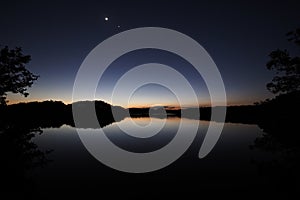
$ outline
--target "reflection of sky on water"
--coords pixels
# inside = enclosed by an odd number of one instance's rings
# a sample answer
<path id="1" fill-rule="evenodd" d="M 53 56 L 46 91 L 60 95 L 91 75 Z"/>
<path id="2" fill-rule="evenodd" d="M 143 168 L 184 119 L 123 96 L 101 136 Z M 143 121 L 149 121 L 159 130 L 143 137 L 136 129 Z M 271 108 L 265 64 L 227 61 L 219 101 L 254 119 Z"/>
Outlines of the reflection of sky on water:
<path id="1" fill-rule="evenodd" d="M 252 163 L 252 160 L 265 161 L 273 160 L 272 154 L 257 150 L 252 150 L 248 147 L 253 144 L 255 139 L 264 133 L 255 125 L 236 124 L 226 123 L 222 134 L 218 142 L 212 151 L 203 159 L 198 159 L 198 154 L 209 123 L 208 121 L 200 121 L 198 133 L 190 148 L 176 161 L 167 167 L 155 172 L 137 175 L 120 172 L 112 169 L 104 165 L 95 159 L 85 148 L 81 142 L 75 128 L 68 126 L 63 126 L 59 128 L 51 128 L 45 129 L 43 134 L 34 138 L 34 142 L 42 149 L 51 149 L 55 150 L 47 157 L 53 161 L 43 168 L 34 171 L 34 176 L 37 181 L 47 185 L 39 188 L 43 194 L 51 194 L 52 189 L 63 188 L 67 187 L 73 191 L 76 187 L 80 192 L 83 183 L 85 189 L 101 184 L 103 188 L 117 187 L 115 188 L 126 190 L 129 179 L 133 188 L 139 188 L 141 183 L 144 187 L 149 187 L 154 184 L 167 184 L 176 187 L 178 183 L 184 182 L 185 189 L 193 187 L 195 182 L 204 189 L 213 187 L 232 190 L 241 189 L 263 188 L 270 183 L 258 174 L 257 166 Z M 103 130 L 114 143 L 127 150 L 138 152 L 144 152 L 156 150 L 162 147 L 172 140 L 176 132 L 180 122 L 180 118 L 168 118 L 162 131 L 156 135 L 148 138 L 134 138 L 121 132 L 117 126 L 119 124 L 127 125 L 131 119 L 127 118 L 122 121 L 106 126 Z M 150 122 L 150 118 L 133 118 L 136 124 L 141 125 L 146 125 Z M 183 118 L 182 122 L 186 127 L 198 121 Z M 154 125 L 164 120 L 164 119 L 153 118 L 152 121 Z M 91 130 L 91 134 L 96 134 L 95 129 L 86 129 Z M 128 127 L 128 130 L 133 129 L 135 127 Z M 60 180 L 59 183 L 55 180 Z"/>

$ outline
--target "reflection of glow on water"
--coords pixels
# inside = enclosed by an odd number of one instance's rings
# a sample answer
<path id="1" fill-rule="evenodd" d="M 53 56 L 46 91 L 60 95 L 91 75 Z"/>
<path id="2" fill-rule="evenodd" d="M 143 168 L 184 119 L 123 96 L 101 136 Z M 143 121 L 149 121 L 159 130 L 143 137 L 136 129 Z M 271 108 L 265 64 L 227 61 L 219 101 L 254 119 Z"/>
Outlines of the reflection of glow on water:
<path id="1" fill-rule="evenodd" d="M 255 125 L 251 125 L 226 123 L 221 137 L 214 149 L 206 159 L 199 159 L 197 156 L 209 123 L 209 121 L 200 121 L 198 134 L 194 142 L 185 155 L 180 158 L 169 167 L 156 174 L 158 176 L 145 176 L 145 179 L 139 179 L 138 184 L 144 187 L 149 183 L 148 188 L 153 187 L 153 183 L 162 183 L 161 188 L 165 187 L 165 183 L 174 186 L 180 181 L 186 183 L 186 187 L 193 187 L 196 181 L 200 187 L 211 189 L 211 185 L 218 183 L 218 188 L 226 188 L 228 185 L 235 188 L 242 187 L 248 187 L 252 190 L 258 187 L 263 188 L 267 187 L 265 178 L 256 172 L 256 166 L 251 162 L 253 159 L 263 161 L 272 161 L 275 156 L 271 153 L 267 153 L 260 150 L 252 150 L 248 147 L 254 144 L 254 140 L 263 134 L 262 130 Z M 39 190 L 52 192 L 52 189 L 63 188 L 69 186 L 73 188 L 78 186 L 78 181 L 69 178 L 74 177 L 84 183 L 94 181 L 92 184 L 98 186 L 99 180 L 105 185 L 112 183 L 108 188 L 115 187 L 115 183 L 121 180 L 124 175 L 123 173 L 116 173 L 116 171 L 102 165 L 93 158 L 83 146 L 78 136 L 74 127 L 64 125 L 59 128 L 51 128 L 43 129 L 43 134 L 35 136 L 34 141 L 41 150 L 54 149 L 47 157 L 54 162 L 52 162 L 41 170 L 39 176 L 34 176 L 35 179 L 43 177 L 42 185 Z M 183 119 L 175 118 L 168 118 L 161 134 L 152 138 L 129 140 L 133 138 L 125 137 L 119 130 L 116 123 L 122 123 L 126 124 L 128 119 L 114 123 L 103 128 L 107 134 L 113 138 L 115 143 L 122 148 L 139 152 L 145 152 L 157 149 L 163 147 L 168 141 L 172 139 L 172 133 L 177 130 L 177 127 L 181 119 L 186 127 L 191 123 L 195 123 L 197 120 L 189 119 Z M 92 138 L 99 133 L 97 129 L 84 129 L 86 136 Z M 133 118 L 140 123 L 147 123 L 151 119 L 143 118 Z M 128 185 L 128 179 L 124 179 L 124 182 L 120 182 L 120 187 L 124 187 L 123 183 Z M 53 184 L 53 180 L 63 180 Z M 154 119 L 155 122 L 162 119 Z M 174 182 L 174 176 L 178 182 Z M 44 186 L 48 184 L 48 188 Z"/>

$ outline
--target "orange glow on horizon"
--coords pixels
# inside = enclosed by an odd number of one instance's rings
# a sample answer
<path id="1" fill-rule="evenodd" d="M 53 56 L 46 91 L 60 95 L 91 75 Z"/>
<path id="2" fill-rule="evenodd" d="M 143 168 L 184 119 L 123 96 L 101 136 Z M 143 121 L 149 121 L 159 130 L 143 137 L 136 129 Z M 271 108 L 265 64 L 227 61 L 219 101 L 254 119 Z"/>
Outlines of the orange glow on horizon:
<path id="1" fill-rule="evenodd" d="M 142 104 L 131 104 L 127 106 L 121 105 L 116 105 L 111 103 L 111 102 L 99 99 L 94 99 L 97 100 L 103 101 L 105 102 L 115 106 L 120 106 L 127 109 L 130 108 L 149 108 L 155 106 L 161 106 L 166 107 L 170 110 L 174 110 L 179 109 L 181 108 L 180 105 L 176 104 L 171 104 L 173 103 L 167 104 L 148 104 L 150 103 Z M 16 99 L 12 98 L 14 99 L 8 99 L 8 101 L 7 105 L 9 105 L 21 103 L 35 102 L 52 101 L 60 101 L 67 105 L 67 104 L 71 104 L 73 103 L 72 100 L 68 100 L 56 99 L 35 99 L 27 98 L 29 99 L 23 98 L 21 99 L 23 100 Z M 240 101 L 236 101 L 234 102 L 227 102 L 227 106 L 232 106 L 249 105 L 253 105 L 254 102 L 250 103 Z M 210 102 L 203 102 L 199 104 L 201 105 L 183 105 L 182 108 L 189 108 L 196 107 L 209 107 L 211 106 Z"/>

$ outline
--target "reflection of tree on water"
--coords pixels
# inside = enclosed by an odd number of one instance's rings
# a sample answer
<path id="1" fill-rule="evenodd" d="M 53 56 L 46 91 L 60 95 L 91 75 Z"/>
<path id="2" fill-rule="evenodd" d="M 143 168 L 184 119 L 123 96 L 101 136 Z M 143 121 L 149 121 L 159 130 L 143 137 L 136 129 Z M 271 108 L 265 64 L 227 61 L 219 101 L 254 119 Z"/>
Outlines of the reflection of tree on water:
<path id="1" fill-rule="evenodd" d="M 72 126 L 74 125 L 71 115 L 71 108 L 62 106 L 56 102 L 45 102 L 41 103 L 36 102 L 29 104 L 21 104 L 14 106 L 10 106 L 0 107 L 0 156 L 1 160 L 0 171 L 1 182 L 6 183 L 5 187 L 1 187 L 0 191 L 1 193 L 6 192 L 11 195 L 12 194 L 18 197 L 30 196 L 35 193 L 34 188 L 34 183 L 30 176 L 30 172 L 37 167 L 42 167 L 48 163 L 47 154 L 53 151 L 41 151 L 33 141 L 33 138 L 37 135 L 43 133 L 42 128 L 56 127 L 60 127 L 65 124 Z M 99 119 L 100 128 L 117 121 L 111 117 L 108 117 L 104 119 Z M 88 126 L 80 127 L 82 128 L 96 128 Z M 122 120 L 124 118 L 120 118 L 118 121 Z M 27 116 L 29 112 L 31 116 Z M 104 116 L 102 112 L 100 116 Z M 58 107 L 62 109 L 57 109 Z"/>
<path id="2" fill-rule="evenodd" d="M 264 161 L 254 161 L 258 168 L 258 170 L 261 176 L 264 176 L 270 180 L 270 183 L 275 186 L 280 186 L 281 189 L 286 190 L 293 192 L 299 187 L 300 173 L 300 146 L 299 144 L 300 140 L 300 136 L 297 130 L 297 125 L 296 120 L 293 121 L 283 121 L 275 123 L 261 124 L 260 123 L 260 127 L 264 130 L 265 134 L 255 140 L 251 148 L 261 150 L 272 153 L 274 157 L 272 160 Z"/>
<path id="3" fill-rule="evenodd" d="M 50 151 L 44 152 L 39 150 L 36 144 L 31 141 L 37 134 L 41 134 L 42 130 L 38 128 L 27 128 L 10 125 L 4 128 L 2 123 L 0 130 L 0 148 L 1 168 L 0 166 L 1 174 L 1 180 L 3 184 L 1 190 L 3 190 L 2 194 L 6 192 L 13 196 L 18 195 L 22 196 L 26 194 L 28 195 L 32 193 L 34 185 L 30 178 L 29 172 L 34 168 L 44 166 L 50 160 L 47 160 L 46 155 Z"/>

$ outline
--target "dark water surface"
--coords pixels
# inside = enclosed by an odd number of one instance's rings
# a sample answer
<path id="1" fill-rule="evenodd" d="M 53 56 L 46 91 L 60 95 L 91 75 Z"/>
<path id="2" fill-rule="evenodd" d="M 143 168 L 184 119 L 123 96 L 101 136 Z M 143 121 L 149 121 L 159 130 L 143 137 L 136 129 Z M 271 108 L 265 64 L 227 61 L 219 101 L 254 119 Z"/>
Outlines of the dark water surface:
<path id="1" fill-rule="evenodd" d="M 59 128 L 44 128 L 42 134 L 35 136 L 32 140 L 42 152 L 50 151 L 46 156 L 48 162 L 43 166 L 30 169 L 28 175 L 31 187 L 30 197 L 35 197 L 43 199 L 87 197 L 94 197 L 98 199 L 112 197 L 128 199 L 135 198 L 155 198 L 165 196 L 171 197 L 178 196 L 190 198 L 203 197 L 209 195 L 213 196 L 244 197 L 287 197 L 299 191 L 299 181 L 288 183 L 294 175 L 286 173 L 286 168 L 281 168 L 275 165 L 281 160 L 281 154 L 265 150 L 257 146 L 257 139 L 264 137 L 265 133 L 256 125 L 226 123 L 221 136 L 213 150 L 203 159 L 198 159 L 198 154 L 209 123 L 208 121 L 200 121 L 200 127 L 194 141 L 188 150 L 176 161 L 170 165 L 160 170 L 142 174 L 134 174 L 117 171 L 106 166 L 94 158 L 83 145 L 75 128 L 70 126 L 64 125 Z M 131 118 L 126 118 L 122 121 L 113 123 L 103 128 L 103 130 L 113 143 L 126 150 L 134 152 L 147 152 L 159 149 L 170 142 L 176 134 L 180 121 L 188 127 L 191 123 L 199 123 L 199 121 L 188 119 L 168 118 L 162 130 L 155 136 L 148 138 L 134 138 L 125 134 L 119 129 L 118 125 L 123 125 L 129 130 L 134 131 L 135 127 L 129 123 Z M 150 121 L 150 118 L 132 118 L 136 124 L 146 127 Z M 152 118 L 152 126 L 159 126 L 165 119 Z M 97 129 L 85 129 L 86 134 L 95 134 Z M 291 163 L 283 161 L 288 165 Z"/>

